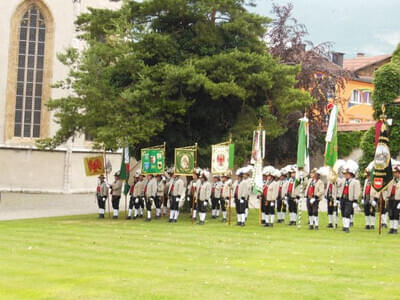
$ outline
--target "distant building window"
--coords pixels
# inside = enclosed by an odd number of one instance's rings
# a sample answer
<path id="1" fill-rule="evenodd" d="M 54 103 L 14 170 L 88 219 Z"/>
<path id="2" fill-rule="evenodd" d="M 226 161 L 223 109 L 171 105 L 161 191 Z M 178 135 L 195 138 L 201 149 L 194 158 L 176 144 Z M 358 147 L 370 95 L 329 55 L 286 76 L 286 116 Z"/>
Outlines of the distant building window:
<path id="1" fill-rule="evenodd" d="M 372 104 L 371 93 L 370 91 L 364 91 L 363 94 L 363 103 L 371 105 Z"/>
<path id="2" fill-rule="evenodd" d="M 354 124 L 360 124 L 361 122 L 361 120 L 359 119 L 351 119 L 350 118 L 349 123 Z"/>
<path id="3" fill-rule="evenodd" d="M 20 23 L 19 32 L 18 63 L 15 111 L 14 136 L 19 137 L 37 138 L 40 137 L 42 98 L 45 40 L 46 34 L 46 26 L 43 15 L 36 6 L 31 6 L 24 15 Z"/>
<path id="4" fill-rule="evenodd" d="M 352 91 L 352 95 L 350 101 L 350 102 L 354 104 L 358 104 L 361 103 L 361 92 L 358 90 L 354 90 Z"/>

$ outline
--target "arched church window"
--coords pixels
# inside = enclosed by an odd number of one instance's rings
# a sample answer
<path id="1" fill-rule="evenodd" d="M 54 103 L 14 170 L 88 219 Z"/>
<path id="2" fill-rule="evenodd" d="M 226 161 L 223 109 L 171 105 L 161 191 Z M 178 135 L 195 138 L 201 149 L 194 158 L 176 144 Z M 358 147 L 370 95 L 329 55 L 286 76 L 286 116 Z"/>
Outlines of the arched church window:
<path id="1" fill-rule="evenodd" d="M 37 6 L 33 5 L 28 8 L 19 24 L 18 62 L 17 67 L 17 79 L 15 109 L 14 136 L 19 137 L 38 138 L 40 135 L 42 99 L 44 63 L 46 36 L 46 26 L 44 17 Z"/>

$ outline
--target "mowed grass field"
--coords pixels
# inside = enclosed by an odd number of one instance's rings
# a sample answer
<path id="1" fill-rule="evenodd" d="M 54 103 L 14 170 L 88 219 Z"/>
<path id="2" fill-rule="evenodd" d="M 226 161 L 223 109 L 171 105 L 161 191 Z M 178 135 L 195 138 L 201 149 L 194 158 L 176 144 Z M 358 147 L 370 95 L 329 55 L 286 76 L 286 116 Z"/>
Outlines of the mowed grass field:
<path id="1" fill-rule="evenodd" d="M 98 220 L 95 215 L 62 217 L 0 222 L 0 299 L 7 299 L 400 299 L 400 236 L 387 235 L 386 229 L 381 237 L 375 232 L 364 230 L 363 214 L 357 215 L 355 227 L 350 234 L 326 228 L 326 214 L 321 214 L 320 231 L 309 231 L 306 225 L 301 228 L 290 227 L 285 224 L 276 224 L 273 229 L 257 226 L 258 212 L 252 211 L 246 227 L 229 226 L 208 218 L 205 226 L 192 225 L 188 215 L 181 214 L 177 224 L 168 224 L 166 218 L 147 223 L 142 220 Z"/>

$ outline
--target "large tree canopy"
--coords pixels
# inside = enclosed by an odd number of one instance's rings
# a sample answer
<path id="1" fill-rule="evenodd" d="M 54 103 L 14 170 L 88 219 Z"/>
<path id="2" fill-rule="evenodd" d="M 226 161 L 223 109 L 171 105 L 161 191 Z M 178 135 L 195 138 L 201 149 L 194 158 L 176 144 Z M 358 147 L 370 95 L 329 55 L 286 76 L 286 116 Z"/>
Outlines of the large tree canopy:
<path id="1" fill-rule="evenodd" d="M 393 106 L 393 101 L 399 97 L 400 97 L 400 43 L 394 53 L 393 52 L 392 60 L 389 64 L 385 64 L 376 71 L 374 81 L 375 89 L 373 93 L 373 100 L 374 116 L 377 121 L 382 113 L 382 104 L 386 105 L 386 112 L 387 118 L 393 120 L 393 124 L 390 129 L 390 146 L 392 157 L 396 157 L 400 152 L 400 106 Z M 364 135 L 361 143 L 361 147 L 363 151 L 363 156 L 360 162 L 361 170 L 367 166 L 369 162 L 374 159 L 375 145 L 375 126 L 368 131 Z"/>
<path id="2" fill-rule="evenodd" d="M 141 147 L 166 141 L 171 154 L 174 147 L 199 143 L 199 160 L 208 166 L 209 144 L 221 142 L 232 131 L 239 158 L 248 157 L 252 132 L 261 117 L 269 137 L 275 138 L 283 134 L 289 122 L 287 118 L 291 111 L 304 109 L 314 101 L 309 94 L 294 88 L 299 67 L 282 64 L 270 55 L 264 41 L 269 19 L 249 12 L 246 8 L 244 0 L 150 0 L 142 2 L 128 1 L 117 11 L 94 9 L 80 17 L 77 22 L 81 35 L 87 46 L 81 54 L 71 48 L 59 56 L 60 60 L 70 67 L 69 78 L 57 84 L 58 88 L 69 88 L 73 93 L 68 97 L 50 100 L 48 107 L 55 112 L 55 116 L 60 128 L 54 137 L 38 142 L 43 147 L 55 147 L 79 132 L 90 134 L 97 145 L 113 151 L 128 144 L 137 150 Z"/>

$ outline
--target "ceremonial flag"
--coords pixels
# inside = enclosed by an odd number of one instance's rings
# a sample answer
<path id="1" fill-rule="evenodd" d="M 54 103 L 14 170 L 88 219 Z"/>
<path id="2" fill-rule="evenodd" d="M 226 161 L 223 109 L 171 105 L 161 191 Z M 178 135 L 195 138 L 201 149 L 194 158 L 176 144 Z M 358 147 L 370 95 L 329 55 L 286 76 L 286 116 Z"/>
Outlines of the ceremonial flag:
<path id="1" fill-rule="evenodd" d="M 373 184 L 374 189 L 378 192 L 382 191 L 389 185 L 393 178 L 393 175 L 391 161 L 391 157 L 389 145 L 389 126 L 386 120 L 380 120 L 383 122 L 378 122 L 380 129 L 379 139 L 376 147 L 374 161 L 374 165 L 371 174 L 371 180 Z"/>
<path id="2" fill-rule="evenodd" d="M 304 170 L 308 173 L 310 172 L 309 150 L 309 132 L 308 119 L 306 117 L 299 119 L 300 123 L 298 133 L 298 138 L 297 159 L 297 166 L 300 170 L 301 167 Z"/>
<path id="3" fill-rule="evenodd" d="M 225 143 L 223 144 L 212 145 L 211 171 L 211 173 L 216 174 L 221 174 L 225 173 L 229 170 L 233 169 L 234 161 L 234 144 Z"/>
<path id="4" fill-rule="evenodd" d="M 97 156 L 87 157 L 84 158 L 84 164 L 86 176 L 91 176 L 100 175 L 104 174 L 104 157 L 101 155 Z"/>
<path id="5" fill-rule="evenodd" d="M 265 156 L 265 130 L 261 130 L 261 123 L 259 129 L 253 132 L 253 140 L 252 153 L 251 162 L 254 164 L 252 181 L 253 193 L 258 194 L 262 193 L 263 189 L 263 177 L 262 172 L 263 164 L 263 160 Z"/>
<path id="6" fill-rule="evenodd" d="M 163 174 L 165 169 L 165 146 L 155 146 L 155 147 L 143 149 L 141 151 L 141 168 L 142 174 L 151 174 L 155 175 L 159 174 Z"/>
<path id="7" fill-rule="evenodd" d="M 196 167 L 197 161 L 197 144 L 194 146 L 192 146 L 180 148 L 176 148 L 175 151 L 175 174 L 180 175 L 188 176 L 193 174 Z"/>
<path id="8" fill-rule="evenodd" d="M 326 166 L 330 166 L 332 169 L 335 164 L 335 163 L 338 158 L 338 150 L 337 127 L 337 121 L 338 109 L 336 105 L 334 105 L 330 113 L 329 122 L 325 140 L 326 144 L 324 163 Z"/>
<path id="9" fill-rule="evenodd" d="M 127 180 L 129 177 L 130 165 L 130 158 L 129 147 L 124 147 L 126 148 L 123 148 L 122 158 L 120 172 L 120 179 L 125 180 Z"/>

